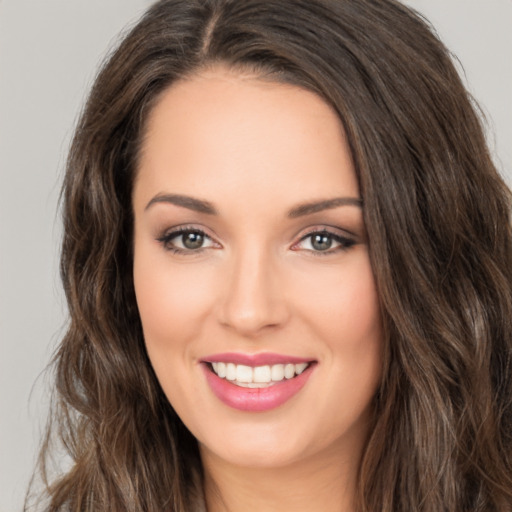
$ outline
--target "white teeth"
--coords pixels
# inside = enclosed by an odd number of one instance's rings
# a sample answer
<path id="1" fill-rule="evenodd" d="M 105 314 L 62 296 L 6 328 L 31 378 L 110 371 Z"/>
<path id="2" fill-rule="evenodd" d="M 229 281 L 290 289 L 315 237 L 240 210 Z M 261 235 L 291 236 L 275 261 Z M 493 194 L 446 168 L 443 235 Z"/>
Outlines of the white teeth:
<path id="1" fill-rule="evenodd" d="M 245 365 L 237 365 L 233 363 L 216 362 L 211 364 L 213 370 L 220 378 L 224 378 L 242 387 L 257 388 L 266 387 L 272 385 L 285 379 L 290 379 L 302 373 L 308 367 L 308 363 L 291 364 L 293 363 L 260 366 L 252 367 Z"/>
<path id="2" fill-rule="evenodd" d="M 276 364 L 278 365 L 273 365 L 271 368 L 271 377 L 272 381 L 280 381 L 284 379 L 284 365 L 282 364 Z"/>
<path id="3" fill-rule="evenodd" d="M 256 383 L 258 382 L 245 383 L 237 381 L 232 382 L 240 387 L 255 388 L 261 388 L 268 387 L 275 384 L 276 383 Z"/>
<path id="4" fill-rule="evenodd" d="M 226 368 L 226 364 L 222 362 L 218 362 L 220 363 L 217 363 L 217 369 L 215 370 L 218 376 L 222 378 L 225 378 L 227 369 Z"/>
<path id="5" fill-rule="evenodd" d="M 299 375 L 307 368 L 308 364 L 306 363 L 295 364 L 295 372 L 298 376 Z"/>
<path id="6" fill-rule="evenodd" d="M 253 382 L 253 371 L 251 367 L 243 365 L 236 365 L 236 380 L 239 382 L 245 383 L 249 383 Z"/>
<path id="7" fill-rule="evenodd" d="M 226 368 L 226 379 L 232 381 L 236 380 L 236 365 L 232 363 L 227 363 Z"/>
<path id="8" fill-rule="evenodd" d="M 271 381 L 272 380 L 271 375 L 271 370 L 270 366 L 258 366 L 260 367 L 255 367 L 253 371 L 253 382 L 258 383 L 267 383 Z"/>
<path id="9" fill-rule="evenodd" d="M 295 365 L 291 364 L 286 364 L 285 368 L 284 369 L 284 374 L 286 379 L 290 379 L 294 377 L 295 375 Z"/>

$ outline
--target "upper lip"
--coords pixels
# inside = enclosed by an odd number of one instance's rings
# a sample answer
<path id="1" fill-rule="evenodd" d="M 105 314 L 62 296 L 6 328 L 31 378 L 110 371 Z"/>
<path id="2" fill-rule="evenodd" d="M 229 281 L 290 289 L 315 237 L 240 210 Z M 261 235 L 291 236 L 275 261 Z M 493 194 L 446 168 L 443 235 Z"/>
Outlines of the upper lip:
<path id="1" fill-rule="evenodd" d="M 212 363 L 215 362 L 221 362 L 245 365 L 254 367 L 259 366 L 280 364 L 293 363 L 291 364 L 308 363 L 313 362 L 314 359 L 274 353 L 264 353 L 252 354 L 229 352 L 231 353 L 222 353 L 209 355 L 201 359 L 202 362 Z"/>

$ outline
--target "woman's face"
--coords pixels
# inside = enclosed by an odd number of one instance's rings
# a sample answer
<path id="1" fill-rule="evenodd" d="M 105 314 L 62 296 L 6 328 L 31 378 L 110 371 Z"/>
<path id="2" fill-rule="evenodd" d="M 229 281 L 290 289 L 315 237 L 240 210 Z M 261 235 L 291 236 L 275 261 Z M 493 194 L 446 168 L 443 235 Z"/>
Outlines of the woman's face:
<path id="1" fill-rule="evenodd" d="M 148 354 L 161 385 L 170 402 L 200 444 L 201 454 L 241 466 L 279 466 L 324 455 L 349 456 L 359 455 L 368 431 L 372 399 L 379 383 L 382 363 L 382 334 L 378 298 L 370 260 L 357 180 L 342 126 L 333 110 L 315 94 L 292 86 L 267 82 L 218 68 L 173 85 L 163 95 L 150 115 L 133 194 L 135 220 L 134 283 Z"/>

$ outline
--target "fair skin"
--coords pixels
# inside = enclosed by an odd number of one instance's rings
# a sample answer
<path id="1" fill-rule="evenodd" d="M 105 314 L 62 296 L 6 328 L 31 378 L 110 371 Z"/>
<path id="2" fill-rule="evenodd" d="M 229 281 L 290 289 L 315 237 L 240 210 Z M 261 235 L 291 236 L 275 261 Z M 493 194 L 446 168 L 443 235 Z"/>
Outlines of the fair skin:
<path id="1" fill-rule="evenodd" d="M 357 473 L 371 418 L 371 406 L 382 372 L 382 331 L 378 297 L 370 261 L 357 180 L 342 126 L 332 108 L 311 92 L 217 67 L 197 74 L 168 88 L 150 114 L 133 193 L 135 224 L 134 251 L 134 283 L 148 354 L 166 397 L 198 441 L 205 474 L 205 493 L 209 511 L 353 511 Z M 242 358 L 254 376 L 255 367 L 279 369 L 272 357 L 304 363 L 288 377 L 248 386 L 214 374 L 213 359 Z"/>

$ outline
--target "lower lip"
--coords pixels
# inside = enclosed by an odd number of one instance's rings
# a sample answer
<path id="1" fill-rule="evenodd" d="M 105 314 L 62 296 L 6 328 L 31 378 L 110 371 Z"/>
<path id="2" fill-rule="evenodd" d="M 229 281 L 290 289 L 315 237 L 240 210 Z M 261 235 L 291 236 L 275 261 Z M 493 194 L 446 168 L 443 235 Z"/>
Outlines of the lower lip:
<path id="1" fill-rule="evenodd" d="M 204 362 L 202 365 L 208 383 L 214 394 L 225 404 L 232 408 L 243 411 L 252 412 L 261 412 L 270 410 L 281 406 L 299 392 L 306 383 L 310 376 L 313 370 L 314 364 L 310 364 L 301 374 L 291 379 L 286 379 L 265 388 L 247 388 L 236 385 L 225 379 L 218 377 Z"/>

